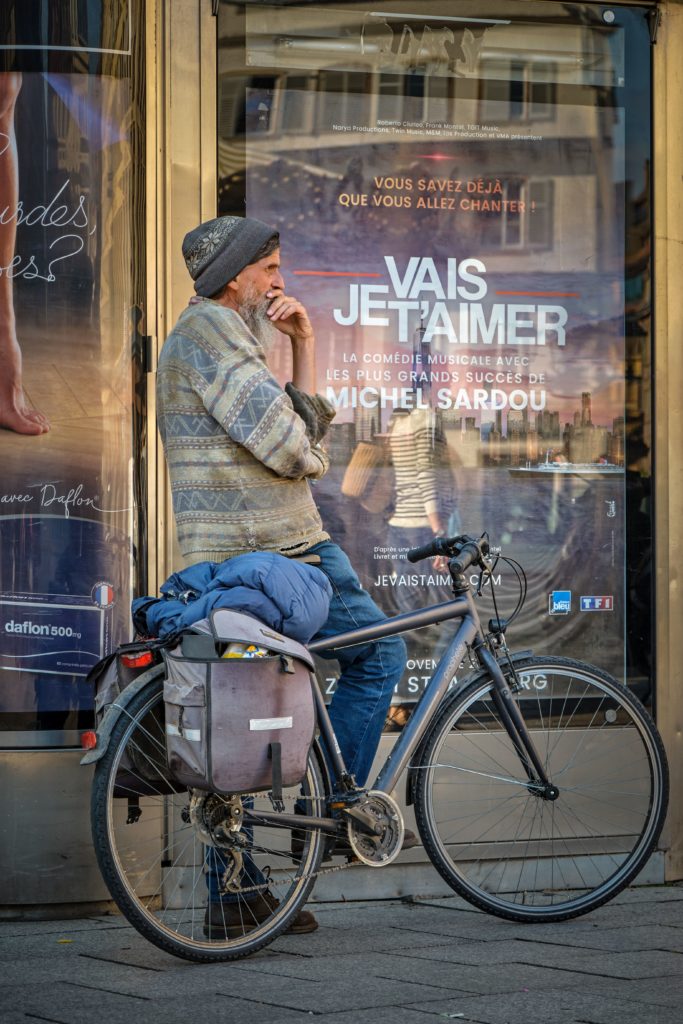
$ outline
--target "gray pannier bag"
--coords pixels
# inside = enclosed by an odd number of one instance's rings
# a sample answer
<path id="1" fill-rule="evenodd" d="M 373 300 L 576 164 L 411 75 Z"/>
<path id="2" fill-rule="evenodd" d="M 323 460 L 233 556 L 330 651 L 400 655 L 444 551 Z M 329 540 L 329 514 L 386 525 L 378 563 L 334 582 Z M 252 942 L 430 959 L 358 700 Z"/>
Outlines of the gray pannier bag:
<path id="1" fill-rule="evenodd" d="M 163 646 L 163 642 L 156 640 L 145 640 L 123 644 L 100 660 L 90 669 L 85 681 L 93 687 L 94 697 L 95 725 L 98 729 L 108 708 L 116 701 L 122 691 L 141 674 L 162 661 L 160 650 Z"/>
<path id="2" fill-rule="evenodd" d="M 228 609 L 216 609 L 209 618 L 196 623 L 174 648 L 164 651 L 166 670 L 164 689 L 166 743 L 169 768 L 176 780 L 189 787 L 228 793 L 241 793 L 269 790 L 280 800 L 282 788 L 298 784 L 304 777 L 315 727 L 313 657 L 303 645 L 282 635 L 250 615 Z M 222 657 L 227 645 L 233 643 L 253 644 L 270 652 L 263 657 Z"/>
<path id="3" fill-rule="evenodd" d="M 175 790 L 168 785 L 159 756 L 159 737 L 163 735 L 163 716 L 161 706 L 157 705 L 148 713 L 136 735 L 135 742 L 128 744 L 125 752 L 119 763 L 113 796 L 128 799 L 128 822 L 137 821 L 140 815 L 139 800 L 141 796 L 166 792 L 171 793 Z M 94 689 L 95 722 L 98 730 L 109 707 L 116 702 L 122 691 L 139 677 L 162 661 L 161 651 L 166 642 L 154 638 L 121 645 L 91 668 L 86 680 Z"/>

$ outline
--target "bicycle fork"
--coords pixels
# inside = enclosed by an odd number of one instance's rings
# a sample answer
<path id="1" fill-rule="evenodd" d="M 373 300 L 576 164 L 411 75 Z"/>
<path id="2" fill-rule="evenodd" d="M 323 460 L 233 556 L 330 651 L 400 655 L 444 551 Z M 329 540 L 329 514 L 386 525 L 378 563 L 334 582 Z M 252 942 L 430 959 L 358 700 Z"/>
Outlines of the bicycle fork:
<path id="1" fill-rule="evenodd" d="M 559 795 L 559 789 L 549 780 L 520 710 L 515 700 L 500 666 L 482 640 L 472 646 L 481 665 L 489 672 L 494 684 L 492 691 L 493 702 L 509 736 L 525 773 L 529 781 L 529 790 L 536 795 L 553 802 Z"/>

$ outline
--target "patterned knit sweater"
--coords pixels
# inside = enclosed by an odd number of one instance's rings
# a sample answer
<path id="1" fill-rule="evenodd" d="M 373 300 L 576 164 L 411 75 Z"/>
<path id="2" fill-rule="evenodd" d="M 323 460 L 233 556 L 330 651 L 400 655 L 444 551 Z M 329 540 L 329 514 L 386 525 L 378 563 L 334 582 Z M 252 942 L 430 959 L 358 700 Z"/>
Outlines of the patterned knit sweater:
<path id="1" fill-rule="evenodd" d="M 157 419 L 168 466 L 179 545 L 187 565 L 204 560 L 217 561 L 259 549 L 290 555 L 297 554 L 327 538 L 310 490 L 309 479 L 320 478 L 330 463 L 322 448 L 310 445 L 302 419 L 294 412 L 291 401 L 268 370 L 263 349 L 236 312 L 208 299 L 186 307 L 161 350 L 157 376 Z"/>

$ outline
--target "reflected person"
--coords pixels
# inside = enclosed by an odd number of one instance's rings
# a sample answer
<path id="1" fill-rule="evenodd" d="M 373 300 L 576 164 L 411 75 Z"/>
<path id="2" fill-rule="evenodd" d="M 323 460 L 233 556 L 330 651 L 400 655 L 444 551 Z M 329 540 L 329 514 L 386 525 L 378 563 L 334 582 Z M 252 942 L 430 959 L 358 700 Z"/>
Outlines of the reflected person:
<path id="1" fill-rule="evenodd" d="M 433 408 L 419 406 L 415 408 L 396 409 L 389 424 L 388 441 L 395 478 L 395 505 L 389 521 L 388 541 L 392 549 L 392 568 L 396 575 L 395 598 L 399 612 L 412 612 L 424 602 L 423 590 L 400 582 L 400 577 L 416 573 L 406 557 L 407 550 L 425 545 L 436 537 L 459 533 L 459 522 L 455 507 L 453 480 L 447 445 L 438 414 Z M 438 556 L 432 563 L 434 572 L 446 572 L 449 560 Z M 434 592 L 431 586 L 431 598 L 445 600 L 450 598 L 450 591 L 445 589 L 443 595 Z"/>

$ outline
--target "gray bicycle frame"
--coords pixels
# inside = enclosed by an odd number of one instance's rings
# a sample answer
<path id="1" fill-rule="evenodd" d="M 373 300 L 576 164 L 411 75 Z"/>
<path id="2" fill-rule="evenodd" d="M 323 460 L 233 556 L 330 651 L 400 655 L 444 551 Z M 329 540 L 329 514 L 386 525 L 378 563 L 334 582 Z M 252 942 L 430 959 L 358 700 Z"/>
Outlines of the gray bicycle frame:
<path id="1" fill-rule="evenodd" d="M 317 641 L 307 646 L 312 653 L 321 653 L 366 643 L 458 617 L 462 621 L 392 750 L 371 788 L 389 793 L 394 789 L 411 756 L 419 744 L 435 711 L 448 689 L 469 647 L 481 633 L 479 617 L 471 595 L 469 591 L 453 600 L 414 612 L 398 615 L 384 621 Z M 347 772 L 320 688 L 316 688 L 315 695 L 320 732 L 326 745 L 329 761 L 338 782 Z"/>
<path id="2" fill-rule="evenodd" d="M 481 667 L 487 670 L 493 681 L 492 699 L 508 733 L 529 781 L 533 786 L 542 788 L 550 785 L 521 714 L 514 701 L 502 670 L 486 645 L 477 610 L 469 588 L 452 600 L 417 611 L 395 616 L 383 621 L 310 643 L 307 648 L 314 654 L 363 644 L 451 619 L 460 619 L 461 623 L 379 773 L 371 789 L 390 794 L 420 743 L 441 701 L 445 695 L 468 649 L 472 647 Z M 314 686 L 314 693 L 318 723 L 333 777 L 333 789 L 345 780 L 351 781 L 350 793 L 364 791 L 355 788 L 346 768 L 320 687 Z M 339 833 L 344 825 L 337 819 L 279 812 L 245 811 L 245 824 L 251 819 L 287 828 L 313 828 L 332 834 Z"/>

